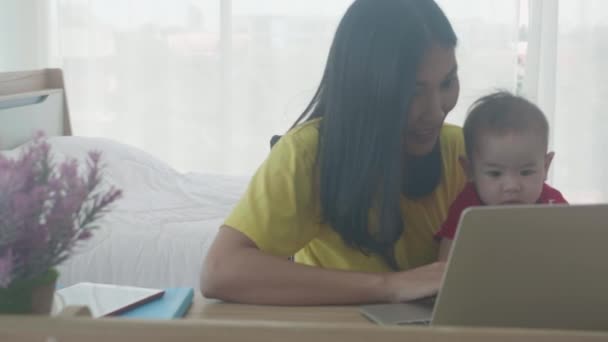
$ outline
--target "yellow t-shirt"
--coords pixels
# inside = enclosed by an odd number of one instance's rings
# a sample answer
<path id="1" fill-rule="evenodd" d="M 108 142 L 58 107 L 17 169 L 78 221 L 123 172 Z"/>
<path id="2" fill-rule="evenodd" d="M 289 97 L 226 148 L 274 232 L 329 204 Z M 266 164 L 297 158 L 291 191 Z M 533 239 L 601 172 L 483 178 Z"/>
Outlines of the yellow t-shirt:
<path id="1" fill-rule="evenodd" d="M 378 255 L 367 255 L 345 244 L 339 235 L 327 225 L 321 224 L 320 208 L 315 175 L 316 158 L 319 133 L 319 120 L 313 120 L 293 129 L 279 140 L 252 179 L 245 194 L 224 223 L 245 234 L 262 250 L 273 255 L 287 257 L 295 254 L 296 262 L 333 269 L 369 272 L 391 271 L 388 265 Z M 411 200 L 402 196 L 401 205 L 405 226 L 405 232 L 395 245 L 395 255 L 400 269 L 404 270 L 433 262 L 437 259 L 438 244 L 433 236 L 445 219 L 450 205 L 464 187 L 465 177 L 457 158 L 465 154 L 462 132 L 459 127 L 446 124 L 442 129 L 440 141 L 443 170 L 440 183 L 434 192 L 422 199 Z"/>

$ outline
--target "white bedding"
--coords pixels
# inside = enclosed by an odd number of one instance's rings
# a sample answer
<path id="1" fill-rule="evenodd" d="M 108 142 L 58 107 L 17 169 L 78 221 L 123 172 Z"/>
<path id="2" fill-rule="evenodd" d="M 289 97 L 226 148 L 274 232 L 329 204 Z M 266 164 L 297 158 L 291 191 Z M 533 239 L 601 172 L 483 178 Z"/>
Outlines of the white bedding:
<path id="1" fill-rule="evenodd" d="M 247 178 L 193 173 L 183 174 L 177 172 L 164 163 L 138 149 L 104 139 L 73 137 L 55 137 L 49 139 L 56 160 L 62 160 L 66 155 L 83 160 L 88 150 L 102 150 L 102 160 L 106 165 L 104 180 L 123 190 L 124 196 L 100 222 L 101 228 L 94 232 L 94 237 L 80 246 L 72 257 L 59 267 L 60 275 L 58 286 L 65 286 L 84 281 L 162 288 L 181 286 L 199 288 L 199 278 L 202 261 L 220 225 L 245 189 Z"/>

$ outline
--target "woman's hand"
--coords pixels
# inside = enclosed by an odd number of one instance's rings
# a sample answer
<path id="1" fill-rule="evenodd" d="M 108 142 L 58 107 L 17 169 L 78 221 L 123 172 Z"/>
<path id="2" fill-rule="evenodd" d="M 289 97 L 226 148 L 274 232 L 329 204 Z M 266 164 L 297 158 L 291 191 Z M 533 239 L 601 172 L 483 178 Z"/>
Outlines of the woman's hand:
<path id="1" fill-rule="evenodd" d="M 389 297 L 390 302 L 404 302 L 431 296 L 437 294 L 440 288 L 446 264 L 443 260 L 430 264 L 406 271 L 386 274 L 385 282 Z"/>

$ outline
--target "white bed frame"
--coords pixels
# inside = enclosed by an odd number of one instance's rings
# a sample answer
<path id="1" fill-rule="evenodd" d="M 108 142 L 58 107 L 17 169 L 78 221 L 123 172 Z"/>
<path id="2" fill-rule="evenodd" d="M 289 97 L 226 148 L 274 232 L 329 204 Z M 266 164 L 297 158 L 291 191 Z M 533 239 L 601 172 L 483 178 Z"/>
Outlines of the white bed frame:
<path id="1" fill-rule="evenodd" d="M 28 141 L 38 132 L 42 131 L 48 136 L 60 136 L 71 135 L 71 127 L 62 69 L 44 69 L 42 70 L 11 72 L 0 73 L 0 150 L 6 150 L 14 148 Z"/>

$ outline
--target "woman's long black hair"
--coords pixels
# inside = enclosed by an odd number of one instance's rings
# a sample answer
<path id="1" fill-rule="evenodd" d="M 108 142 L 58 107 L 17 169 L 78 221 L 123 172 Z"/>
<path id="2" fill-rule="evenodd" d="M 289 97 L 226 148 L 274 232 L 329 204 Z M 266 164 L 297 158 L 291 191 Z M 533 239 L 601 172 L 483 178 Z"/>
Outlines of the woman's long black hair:
<path id="1" fill-rule="evenodd" d="M 438 184 L 441 166 L 438 146 L 432 154 L 419 160 L 407 160 L 403 146 L 403 134 L 407 129 L 407 112 L 415 90 L 417 69 L 425 52 L 432 43 L 455 48 L 457 38 L 446 16 L 433 0 L 356 0 L 347 10 L 336 31 L 322 80 L 312 100 L 296 123 L 321 117 L 318 164 L 322 221 L 330 225 L 347 244 L 364 252 L 379 254 L 393 270 L 398 268 L 394 255 L 394 245 L 405 229 L 400 208 L 400 198 L 403 190 L 412 189 L 412 197 L 430 193 Z M 432 169 L 409 166 L 417 163 L 432 165 Z"/>

